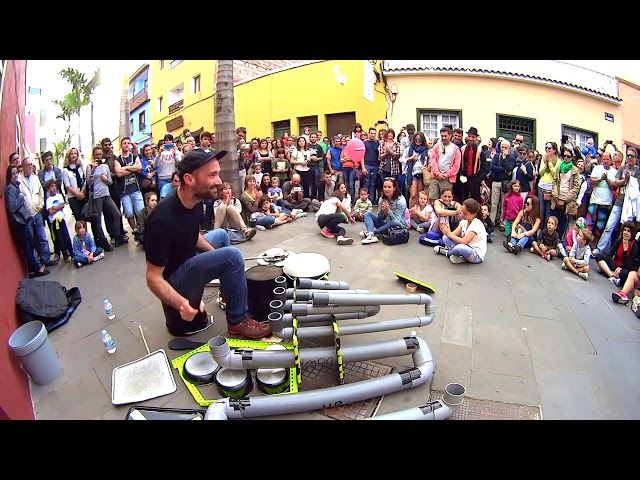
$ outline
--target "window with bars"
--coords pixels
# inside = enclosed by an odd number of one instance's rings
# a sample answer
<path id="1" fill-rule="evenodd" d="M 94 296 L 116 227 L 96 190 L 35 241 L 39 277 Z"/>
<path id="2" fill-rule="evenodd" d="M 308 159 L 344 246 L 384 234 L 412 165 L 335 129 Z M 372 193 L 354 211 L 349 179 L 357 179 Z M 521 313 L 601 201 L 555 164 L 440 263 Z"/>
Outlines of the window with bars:
<path id="1" fill-rule="evenodd" d="M 142 132 L 146 127 L 146 115 L 144 111 L 142 111 L 139 115 L 139 131 Z"/>
<path id="2" fill-rule="evenodd" d="M 163 108 L 163 98 L 161 95 L 157 100 L 157 110 L 158 112 L 162 112 Z"/>
<path id="3" fill-rule="evenodd" d="M 290 120 L 284 120 L 286 121 L 281 121 L 273 122 L 272 126 L 273 128 L 274 134 L 274 138 L 281 138 L 285 132 L 291 134 Z"/>
<path id="4" fill-rule="evenodd" d="M 589 131 L 580 129 L 566 125 L 562 125 L 562 135 L 566 135 L 574 139 L 577 147 L 581 150 L 587 145 L 587 141 L 590 137 L 594 139 L 594 145 L 598 146 L 598 137 L 596 133 Z M 556 142 L 559 144 L 561 142 Z"/>
<path id="5" fill-rule="evenodd" d="M 440 129 L 446 124 L 451 125 L 454 129 L 459 127 L 460 123 L 460 116 L 459 112 L 429 111 L 421 111 L 418 131 L 422 131 L 427 138 L 440 138 Z"/>

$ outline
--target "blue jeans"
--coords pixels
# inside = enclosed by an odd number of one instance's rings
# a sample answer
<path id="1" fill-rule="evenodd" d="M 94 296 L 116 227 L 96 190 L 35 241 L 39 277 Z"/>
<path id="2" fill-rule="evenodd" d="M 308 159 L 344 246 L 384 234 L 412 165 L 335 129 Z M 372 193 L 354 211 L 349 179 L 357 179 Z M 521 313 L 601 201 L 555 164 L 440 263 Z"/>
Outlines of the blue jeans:
<path id="1" fill-rule="evenodd" d="M 367 175 L 363 177 L 364 181 L 363 187 L 368 189 L 369 197 L 372 201 L 372 202 L 377 201 L 376 192 L 376 185 L 379 174 L 377 165 L 369 165 L 365 164 L 365 168 L 367 172 Z"/>
<path id="2" fill-rule="evenodd" d="M 551 200 L 544 200 L 544 194 L 542 188 L 538 186 L 538 195 L 540 206 L 540 212 L 541 224 L 545 229 L 549 217 L 551 214 Z"/>
<path id="3" fill-rule="evenodd" d="M 321 172 L 319 166 L 316 164 L 310 167 L 310 175 L 311 179 L 310 192 L 310 198 L 315 199 L 319 199 L 319 187 L 321 180 Z"/>
<path id="4" fill-rule="evenodd" d="M 402 224 L 395 218 L 385 223 L 386 217 L 379 217 L 377 213 L 371 211 L 367 211 L 364 216 L 364 222 L 366 227 L 366 231 L 372 232 L 376 235 L 383 233 L 387 230 L 394 227 L 402 227 Z"/>
<path id="5" fill-rule="evenodd" d="M 269 216 L 265 216 L 261 217 L 255 221 L 255 225 L 258 225 L 267 228 L 271 227 L 275 222 L 276 221 L 276 217 L 268 215 Z"/>
<path id="6" fill-rule="evenodd" d="M 38 272 L 42 266 L 38 260 L 35 250 L 35 244 L 31 225 L 16 225 L 11 222 L 11 231 L 14 233 L 15 239 L 18 244 L 22 249 L 28 268 L 28 272 Z"/>
<path id="7" fill-rule="evenodd" d="M 33 220 L 29 226 L 32 230 L 34 241 L 34 245 L 40 245 L 40 253 L 42 260 L 46 263 L 51 260 L 51 252 L 49 243 L 44 226 L 44 220 L 40 212 L 32 217 Z"/>
<path id="8" fill-rule="evenodd" d="M 144 202 L 142 194 L 139 190 L 130 194 L 121 196 L 121 201 L 123 208 L 125 217 L 128 219 L 132 218 L 137 215 L 144 207 Z"/>
<path id="9" fill-rule="evenodd" d="M 83 255 L 74 255 L 73 260 L 74 263 L 79 263 L 83 265 L 85 265 L 89 263 L 86 255 L 82 254 Z M 97 247 L 93 255 L 95 257 L 94 258 L 99 255 L 103 252 L 102 248 L 98 247 Z"/>
<path id="10" fill-rule="evenodd" d="M 523 250 L 530 247 L 535 237 L 531 236 L 526 236 L 518 240 L 512 237 L 509 241 L 510 241 L 512 245 L 520 245 Z"/>
<path id="11" fill-rule="evenodd" d="M 605 228 L 600 237 L 597 247 L 600 252 L 605 252 L 609 245 L 613 231 L 618 227 L 622 227 L 620 225 L 622 210 L 622 206 L 614 204 L 608 218 Z"/>
<path id="12" fill-rule="evenodd" d="M 164 186 L 165 185 L 171 183 L 171 178 L 163 179 L 158 178 L 158 198 L 161 191 Z"/>
<path id="13" fill-rule="evenodd" d="M 178 293 L 189 300 L 190 305 L 195 309 L 199 309 L 205 285 L 214 279 L 220 279 L 220 290 L 223 294 L 227 305 L 225 310 L 227 322 L 234 325 L 241 323 L 249 312 L 247 301 L 247 284 L 245 274 L 243 254 L 240 250 L 232 246 L 223 246 L 229 242 L 228 233 L 223 229 L 215 229 L 204 235 L 205 239 L 214 246 L 215 250 L 199 253 L 188 259 L 169 276 L 168 281 Z M 167 325 L 171 331 L 184 332 L 204 324 L 206 320 L 206 313 L 199 311 L 191 323 L 183 320 L 175 309 L 163 304 Z"/>
<path id="14" fill-rule="evenodd" d="M 464 244 L 458 244 L 445 235 L 443 235 L 442 239 L 445 245 L 449 250 L 447 253 L 447 257 L 454 255 L 463 257 L 467 262 L 477 264 L 482 262 L 482 259 L 476 254 L 474 249 L 468 245 Z"/>
<path id="15" fill-rule="evenodd" d="M 348 192 L 350 194 L 351 198 L 352 205 L 354 205 L 356 200 L 355 193 L 355 173 L 354 168 L 350 167 L 343 167 L 342 171 L 343 173 L 343 180 L 347 186 Z"/>

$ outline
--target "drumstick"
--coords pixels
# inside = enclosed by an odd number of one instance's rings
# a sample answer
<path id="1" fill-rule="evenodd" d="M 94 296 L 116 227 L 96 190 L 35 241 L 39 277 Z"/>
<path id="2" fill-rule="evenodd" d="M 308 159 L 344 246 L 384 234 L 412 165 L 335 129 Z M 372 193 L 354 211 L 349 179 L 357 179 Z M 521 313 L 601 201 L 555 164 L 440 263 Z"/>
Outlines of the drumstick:
<path id="1" fill-rule="evenodd" d="M 147 353 L 150 354 L 150 352 L 146 339 L 144 335 L 143 330 L 141 325 L 139 325 L 139 329 L 145 346 Z"/>

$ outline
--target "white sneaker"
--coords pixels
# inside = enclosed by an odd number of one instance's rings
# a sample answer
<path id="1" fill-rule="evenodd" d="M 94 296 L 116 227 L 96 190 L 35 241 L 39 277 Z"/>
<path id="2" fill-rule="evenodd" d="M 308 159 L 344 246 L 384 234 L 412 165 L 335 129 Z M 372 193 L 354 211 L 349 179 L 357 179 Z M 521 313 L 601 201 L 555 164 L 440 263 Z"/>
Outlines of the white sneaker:
<path id="1" fill-rule="evenodd" d="M 298 211 L 297 216 L 296 214 L 296 218 L 306 217 L 307 216 L 307 212 L 302 211 Z"/>
<path id="2" fill-rule="evenodd" d="M 105 257 L 105 253 L 103 251 L 102 253 L 98 255 L 95 258 L 94 256 L 94 261 L 98 261 L 103 259 Z"/>
<path id="3" fill-rule="evenodd" d="M 77 263 L 76 264 L 77 268 L 81 268 L 83 265 L 83 264 L 79 262 Z"/>
<path id="4" fill-rule="evenodd" d="M 379 241 L 377 237 L 371 232 L 367 232 L 367 233 L 366 237 L 361 240 L 361 243 L 364 244 L 376 243 Z"/>
<path id="5" fill-rule="evenodd" d="M 529 251 L 532 253 L 535 253 L 534 247 L 530 247 Z"/>
<path id="6" fill-rule="evenodd" d="M 255 226 L 256 230 L 261 231 L 265 231 L 266 229 L 267 228 L 261 225 L 257 225 Z"/>
<path id="7" fill-rule="evenodd" d="M 433 250 L 437 254 L 441 254 L 446 256 L 447 254 L 448 249 L 445 247 L 440 245 L 436 245 Z"/>
<path id="8" fill-rule="evenodd" d="M 361 238 L 365 238 L 367 236 L 367 232 L 365 231 L 361 231 L 360 230 L 359 235 Z"/>
<path id="9" fill-rule="evenodd" d="M 450 262 L 456 264 L 465 263 L 466 261 L 462 256 L 456 255 L 451 255 L 450 257 L 449 255 Z"/>
<path id="10" fill-rule="evenodd" d="M 424 233 L 424 228 L 419 226 L 414 229 L 419 233 L 421 234 Z"/>
<path id="11" fill-rule="evenodd" d="M 339 235 L 336 240 L 338 245 L 351 245 L 353 242 L 353 238 L 348 238 L 341 235 Z"/>

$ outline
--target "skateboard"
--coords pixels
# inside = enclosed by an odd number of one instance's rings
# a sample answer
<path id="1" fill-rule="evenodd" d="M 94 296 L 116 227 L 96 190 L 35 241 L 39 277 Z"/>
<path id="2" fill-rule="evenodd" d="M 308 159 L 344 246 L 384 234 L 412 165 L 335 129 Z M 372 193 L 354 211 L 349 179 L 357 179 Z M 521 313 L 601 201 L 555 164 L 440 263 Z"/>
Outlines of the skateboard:
<path id="1" fill-rule="evenodd" d="M 393 272 L 397 277 L 398 279 L 407 281 L 413 283 L 415 283 L 418 287 L 428 291 L 432 293 L 436 293 L 436 288 L 431 285 L 424 282 L 425 281 L 418 280 L 407 275 L 399 272 Z"/>

